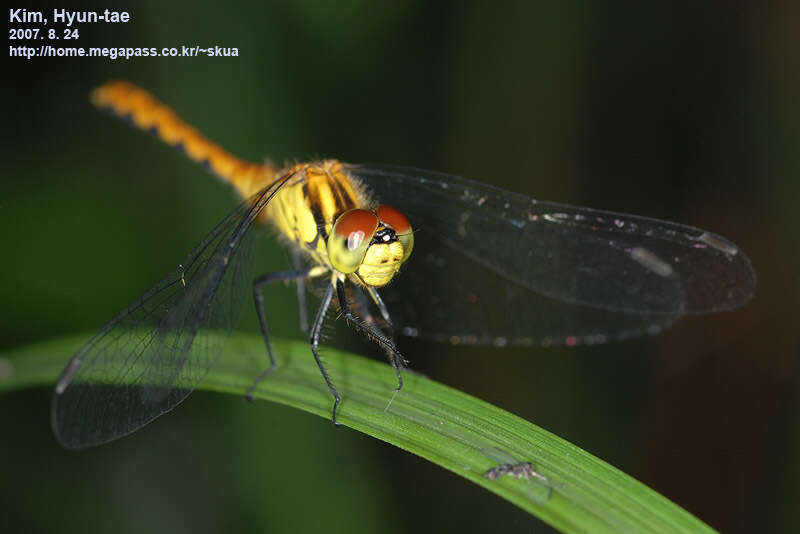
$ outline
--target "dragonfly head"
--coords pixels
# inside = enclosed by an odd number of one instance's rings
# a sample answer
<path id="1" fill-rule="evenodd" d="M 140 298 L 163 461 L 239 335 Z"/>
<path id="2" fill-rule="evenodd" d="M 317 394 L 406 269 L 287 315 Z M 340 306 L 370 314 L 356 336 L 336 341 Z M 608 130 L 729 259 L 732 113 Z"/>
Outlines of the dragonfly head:
<path id="1" fill-rule="evenodd" d="M 361 283 L 367 286 L 381 287 L 390 282 L 401 266 L 409 257 L 413 248 L 413 231 L 407 218 L 397 209 L 383 205 L 374 210 L 354 209 L 345 212 L 336 219 L 327 242 L 328 255 L 332 265 L 337 271 L 347 274 L 352 274 Z"/>

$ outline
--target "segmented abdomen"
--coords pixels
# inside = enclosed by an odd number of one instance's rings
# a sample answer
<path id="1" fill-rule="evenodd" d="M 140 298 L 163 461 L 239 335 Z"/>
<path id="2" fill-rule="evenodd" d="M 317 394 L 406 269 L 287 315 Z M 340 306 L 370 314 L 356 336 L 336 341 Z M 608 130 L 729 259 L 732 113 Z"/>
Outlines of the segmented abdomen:
<path id="1" fill-rule="evenodd" d="M 248 162 L 234 156 L 204 136 L 194 128 L 183 121 L 178 115 L 148 92 L 128 82 L 122 81 L 110 81 L 92 91 L 90 98 L 93 104 L 122 118 L 135 127 L 150 133 L 167 144 L 180 150 L 191 159 L 201 164 L 208 170 L 233 186 L 242 198 L 247 198 L 275 180 L 275 170 L 271 165 Z"/>

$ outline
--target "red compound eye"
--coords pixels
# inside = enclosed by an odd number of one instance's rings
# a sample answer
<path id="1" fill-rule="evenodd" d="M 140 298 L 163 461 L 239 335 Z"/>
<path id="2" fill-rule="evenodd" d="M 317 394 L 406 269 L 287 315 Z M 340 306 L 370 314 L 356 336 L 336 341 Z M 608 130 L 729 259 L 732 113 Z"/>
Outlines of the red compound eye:
<path id="1" fill-rule="evenodd" d="M 379 223 L 378 217 L 372 212 L 362 209 L 354 209 L 341 214 L 336 221 L 327 242 L 328 255 L 333 267 L 341 273 L 352 273 L 356 271 L 364 257 Z"/>
<path id="2" fill-rule="evenodd" d="M 341 215 L 337 220 L 333 231 L 339 236 L 348 241 L 348 247 L 351 251 L 358 246 L 363 239 L 371 239 L 378 225 L 378 219 L 375 214 L 370 211 L 362 209 L 353 209 Z"/>
<path id="3" fill-rule="evenodd" d="M 410 233 L 411 227 L 410 223 L 404 214 L 391 206 L 382 205 L 378 207 L 377 212 L 378 216 L 383 223 L 393 228 L 398 235 Z"/>

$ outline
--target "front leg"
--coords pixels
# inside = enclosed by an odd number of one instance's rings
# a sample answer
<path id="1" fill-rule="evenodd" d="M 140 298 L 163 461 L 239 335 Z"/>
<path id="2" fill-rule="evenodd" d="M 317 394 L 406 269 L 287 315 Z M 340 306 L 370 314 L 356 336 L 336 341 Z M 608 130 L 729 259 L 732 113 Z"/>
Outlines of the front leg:
<path id="1" fill-rule="evenodd" d="M 358 318 L 353 314 L 347 301 L 344 284 L 341 279 L 337 279 L 336 284 L 337 296 L 342 313 L 347 322 L 363 333 L 370 339 L 374 341 L 387 351 L 390 357 L 390 362 L 395 370 L 398 381 L 398 385 L 395 391 L 400 391 L 403 385 L 402 376 L 402 371 L 405 366 L 406 362 L 397 348 L 392 338 L 376 327 L 365 323 Z M 388 310 L 384 317 L 388 318 Z M 385 309 L 385 305 L 383 310 L 381 310 L 382 315 Z"/>
<path id="2" fill-rule="evenodd" d="M 395 338 L 394 340 L 395 329 L 387 307 L 377 291 L 374 287 L 368 287 L 367 290 L 380 312 L 382 317 L 386 323 L 389 333 L 389 337 L 394 344 Z M 403 361 L 404 366 L 407 362 Z"/>

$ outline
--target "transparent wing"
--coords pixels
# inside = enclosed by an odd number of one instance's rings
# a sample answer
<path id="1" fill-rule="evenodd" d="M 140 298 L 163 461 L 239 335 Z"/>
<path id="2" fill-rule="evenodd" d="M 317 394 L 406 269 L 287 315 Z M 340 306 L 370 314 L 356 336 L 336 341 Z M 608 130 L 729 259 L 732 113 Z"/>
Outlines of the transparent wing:
<path id="1" fill-rule="evenodd" d="M 726 238 L 692 227 L 641 217 L 538 201 L 529 197 L 449 175 L 409 168 L 358 164 L 349 170 L 371 190 L 376 201 L 403 209 L 415 230 L 415 252 L 396 279 L 382 292 L 396 322 L 407 335 L 468 344 L 570 344 L 599 342 L 657 332 L 683 315 L 733 309 L 747 302 L 755 291 L 755 276 L 748 258 Z"/>
<path id="2" fill-rule="evenodd" d="M 249 294 L 252 277 L 252 244 L 254 232 L 250 232 L 254 220 L 285 180 L 280 180 L 241 205 L 213 229 L 186 257 L 178 268 L 166 276 L 112 320 L 73 356 L 56 385 L 52 400 L 51 421 L 55 436 L 63 446 L 74 449 L 98 445 L 131 433 L 177 405 L 195 388 L 215 362 L 230 331 L 238 321 L 243 303 Z"/>

